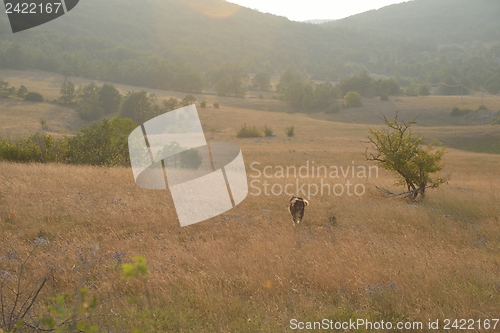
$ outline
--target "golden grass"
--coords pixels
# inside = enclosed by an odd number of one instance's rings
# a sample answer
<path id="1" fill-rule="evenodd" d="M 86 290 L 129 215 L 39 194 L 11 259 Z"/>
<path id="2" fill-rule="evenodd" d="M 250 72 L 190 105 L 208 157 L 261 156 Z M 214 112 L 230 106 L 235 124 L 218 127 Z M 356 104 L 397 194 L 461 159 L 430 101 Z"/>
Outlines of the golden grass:
<path id="1" fill-rule="evenodd" d="M 237 207 L 223 215 L 180 229 L 169 191 L 145 191 L 135 186 L 130 168 L 100 168 L 79 166 L 0 163 L 0 257 L 14 249 L 22 257 L 38 236 L 46 237 L 51 243 L 39 246 L 33 269 L 33 277 L 46 271 L 47 264 L 52 263 L 54 276 L 43 296 L 75 289 L 82 274 L 79 252 L 88 257 L 88 249 L 98 248 L 94 266 L 87 276 L 87 284 L 100 298 L 119 297 L 120 302 L 113 310 L 128 318 L 128 328 L 141 328 L 146 332 L 276 332 L 288 330 L 290 319 L 313 321 L 328 318 L 334 320 L 364 319 L 394 321 L 463 318 L 485 319 L 497 317 L 500 309 L 500 285 L 498 279 L 500 252 L 498 155 L 477 154 L 448 149 L 443 173 L 452 175 L 449 183 L 436 190 L 430 190 L 425 200 L 416 204 L 402 200 L 384 198 L 373 185 L 392 188 L 394 176 L 381 170 L 378 178 L 349 180 L 365 184 L 368 193 L 362 196 L 312 196 L 302 224 L 294 228 L 286 207 L 289 196 L 250 196 Z M 218 131 L 206 134 L 209 141 L 228 141 L 237 143 L 242 149 L 246 166 L 260 161 L 260 171 L 265 165 L 300 166 L 308 162 L 328 166 L 370 165 L 362 157 L 366 146 L 367 125 L 334 123 L 310 118 L 302 114 L 275 113 L 223 107 L 219 109 L 199 109 L 202 123 Z M 126 252 L 124 262 L 139 254 L 147 257 L 150 275 L 146 286 L 135 281 L 120 281 L 114 252 Z M 237 126 L 246 123 L 260 127 L 271 124 L 277 136 L 273 138 L 236 139 Z M 295 137 L 287 138 L 284 129 L 292 124 L 296 129 Z M 270 183 L 284 185 L 297 179 L 268 179 Z M 144 299 L 145 287 L 151 293 L 150 305 Z M 125 302 L 132 294 L 138 299 L 136 305 Z M 345 183 L 346 179 L 324 179 L 331 183 Z M 319 179 L 298 179 L 308 185 Z M 256 173 L 248 168 L 249 182 Z M 419 128 L 433 134 L 432 128 Z"/>
<path id="2" fill-rule="evenodd" d="M 73 109 L 47 103 L 23 102 L 25 101 L 6 99 L 0 99 L 0 138 L 11 138 L 26 137 L 42 130 L 40 119 L 46 118 L 48 130 L 45 132 L 56 136 L 66 134 L 75 134 L 84 123 Z"/>
<path id="3" fill-rule="evenodd" d="M 481 118 L 491 112 L 495 113 L 500 111 L 500 96 L 494 96 L 490 98 L 482 98 L 480 94 L 464 96 L 462 100 L 461 96 L 429 96 L 407 97 L 401 96 L 393 97 L 391 96 L 389 101 L 381 101 L 379 97 L 373 98 L 364 98 L 362 107 L 343 109 L 338 113 L 326 115 L 322 113 L 312 115 L 315 117 L 338 122 L 354 123 L 377 124 L 382 124 L 384 114 L 391 119 L 398 111 L 400 117 L 407 120 L 412 120 L 418 117 L 418 124 L 421 126 L 464 126 L 489 124 L 492 118 Z M 473 111 L 476 110 L 483 102 L 487 109 L 480 112 L 477 117 L 455 117 L 449 116 L 453 107 L 468 108 Z"/>

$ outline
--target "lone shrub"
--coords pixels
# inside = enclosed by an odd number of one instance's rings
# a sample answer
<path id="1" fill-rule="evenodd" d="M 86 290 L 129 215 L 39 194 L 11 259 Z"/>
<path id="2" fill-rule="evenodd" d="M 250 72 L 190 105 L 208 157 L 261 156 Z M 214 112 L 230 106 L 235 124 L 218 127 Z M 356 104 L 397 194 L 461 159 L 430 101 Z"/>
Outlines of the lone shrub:
<path id="1" fill-rule="evenodd" d="M 246 123 L 240 127 L 238 131 L 237 137 L 240 138 L 260 137 L 262 136 L 261 130 L 260 130 L 255 126 L 248 126 Z"/>
<path id="2" fill-rule="evenodd" d="M 198 169 L 201 165 L 203 161 L 202 155 L 200 153 L 197 149 L 192 148 L 192 149 L 187 150 L 180 153 L 179 152 L 179 156 L 181 168 L 188 169 L 194 169 L 194 170 Z"/>
<path id="3" fill-rule="evenodd" d="M 264 136 L 268 137 L 273 136 L 274 131 L 273 130 L 272 128 L 267 126 L 268 125 L 265 125 L 262 130 L 264 132 Z"/>
<path id="4" fill-rule="evenodd" d="M 207 102 L 204 100 L 200 102 L 200 107 L 202 108 L 206 108 L 206 106 Z"/>
<path id="5" fill-rule="evenodd" d="M 215 108 L 219 108 L 220 106 L 219 102 L 214 102 L 213 105 Z"/>
<path id="6" fill-rule="evenodd" d="M 461 116 L 471 112 L 471 111 L 468 107 L 461 109 L 457 107 L 454 107 L 451 112 L 450 115 L 453 116 Z"/>
<path id="7" fill-rule="evenodd" d="M 285 130 L 286 133 L 288 137 L 293 137 L 295 133 L 294 132 L 294 126 L 289 126 L 291 127 L 287 127 Z"/>
<path id="8" fill-rule="evenodd" d="M 43 102 L 44 100 L 43 96 L 39 93 L 35 92 L 29 92 L 25 95 L 24 99 L 25 101 L 38 102 Z"/>
<path id="9" fill-rule="evenodd" d="M 398 175 L 396 185 L 403 185 L 407 187 L 407 192 L 399 194 L 395 194 L 385 191 L 394 196 L 401 195 L 415 199 L 419 194 L 423 197 L 427 188 L 436 188 L 446 180 L 439 178 L 431 178 L 431 174 L 434 174 L 442 169 L 441 159 L 445 151 L 445 147 L 431 153 L 432 144 L 428 144 L 426 148 L 419 147 L 424 137 L 414 138 L 411 131 L 410 126 L 416 123 L 415 120 L 407 123 L 403 121 L 399 122 L 396 115 L 395 119 L 390 120 L 383 116 L 388 129 L 382 130 L 375 130 L 369 129 L 371 135 L 369 139 L 374 146 L 374 152 L 368 153 L 368 148 L 365 155 L 368 160 L 377 162 L 381 167 L 387 170 L 396 172 Z"/>
<path id="10" fill-rule="evenodd" d="M 42 130 L 48 130 L 48 128 L 46 118 L 41 118 L 40 121 L 40 125 L 41 123 Z"/>
<path id="11" fill-rule="evenodd" d="M 346 107 L 350 108 L 351 107 L 358 107 L 362 106 L 362 100 L 361 96 L 358 92 L 352 91 L 348 91 L 344 98 L 344 102 L 346 106 Z"/>

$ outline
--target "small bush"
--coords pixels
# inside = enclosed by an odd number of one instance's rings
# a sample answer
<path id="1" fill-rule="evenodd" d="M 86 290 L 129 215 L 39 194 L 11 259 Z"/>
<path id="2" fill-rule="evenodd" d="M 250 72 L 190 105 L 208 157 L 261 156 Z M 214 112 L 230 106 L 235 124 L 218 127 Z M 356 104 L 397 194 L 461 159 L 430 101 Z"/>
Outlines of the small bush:
<path id="1" fill-rule="evenodd" d="M 487 107 L 486 109 L 485 105 L 482 104 L 478 106 L 476 110 L 478 111 L 483 110 L 487 110 Z"/>
<path id="2" fill-rule="evenodd" d="M 285 130 L 286 133 L 288 137 L 293 137 L 294 135 L 294 126 L 289 126 L 291 127 L 287 127 Z"/>
<path id="3" fill-rule="evenodd" d="M 383 101 L 389 101 L 389 95 L 388 95 L 384 93 L 380 95 L 380 100 Z"/>
<path id="4" fill-rule="evenodd" d="M 259 96 L 259 99 L 264 99 L 264 97 L 261 93 Z"/>
<path id="5" fill-rule="evenodd" d="M 220 106 L 219 102 L 214 102 L 213 105 L 215 108 L 219 108 Z"/>
<path id="6" fill-rule="evenodd" d="M 25 98 L 26 94 L 28 93 L 28 89 L 23 85 L 21 85 L 17 92 L 17 96 L 20 98 Z"/>
<path id="7" fill-rule="evenodd" d="M 43 130 L 47 130 L 48 129 L 47 122 L 45 118 L 41 118 L 40 121 L 41 126 Z"/>
<path id="8" fill-rule="evenodd" d="M 200 102 L 200 107 L 202 108 L 206 108 L 206 104 L 207 104 L 205 100 L 204 100 Z"/>
<path id="9" fill-rule="evenodd" d="M 246 124 L 242 125 L 238 131 L 237 137 L 239 138 L 243 138 L 260 137 L 262 136 L 261 130 L 260 130 L 255 126 L 249 126 L 245 123 Z"/>
<path id="10" fill-rule="evenodd" d="M 196 97 L 190 93 L 183 98 L 181 102 L 182 106 L 187 106 L 192 104 L 196 101 Z"/>
<path id="11" fill-rule="evenodd" d="M 435 139 L 429 144 L 436 147 L 442 147 L 444 145 L 443 142 L 439 141 L 441 140 Z"/>
<path id="12" fill-rule="evenodd" d="M 337 103 L 333 103 L 325 110 L 325 114 L 329 114 L 338 113 L 340 110 L 340 108 L 338 104 Z"/>
<path id="13" fill-rule="evenodd" d="M 358 92 L 354 91 L 348 91 L 344 98 L 344 102 L 346 106 L 346 107 L 350 108 L 351 107 L 358 107 L 362 106 L 362 98 L 360 94 Z"/>
<path id="14" fill-rule="evenodd" d="M 459 116 L 461 115 L 461 111 L 458 107 L 454 107 L 452 110 L 450 115 L 453 116 Z"/>
<path id="15" fill-rule="evenodd" d="M 264 136 L 268 137 L 273 136 L 274 131 L 273 130 L 272 128 L 267 126 L 268 125 L 265 125 L 262 130 L 264 132 Z"/>
<path id="16" fill-rule="evenodd" d="M 35 92 L 29 92 L 25 95 L 24 99 L 25 101 L 38 102 L 43 102 L 44 100 L 43 96 L 39 93 Z"/>
<path id="17" fill-rule="evenodd" d="M 192 149 L 187 150 L 180 153 L 179 154 L 181 168 L 188 169 L 199 169 L 203 161 L 202 155 L 200 153 L 197 149 L 192 148 Z"/>
<path id="18" fill-rule="evenodd" d="M 451 112 L 450 115 L 453 116 L 461 116 L 466 114 L 470 112 L 472 111 L 470 109 L 466 107 L 462 109 L 458 108 L 459 107 L 454 107 Z"/>

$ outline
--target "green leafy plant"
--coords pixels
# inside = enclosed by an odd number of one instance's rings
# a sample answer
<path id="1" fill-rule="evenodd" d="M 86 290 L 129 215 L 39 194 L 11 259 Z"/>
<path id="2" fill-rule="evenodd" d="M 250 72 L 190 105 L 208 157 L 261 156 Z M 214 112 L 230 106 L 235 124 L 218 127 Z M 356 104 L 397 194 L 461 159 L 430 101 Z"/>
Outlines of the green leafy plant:
<path id="1" fill-rule="evenodd" d="M 39 93 L 35 92 L 29 92 L 25 95 L 24 99 L 25 101 L 38 102 L 43 102 L 44 100 L 43 96 Z"/>
<path id="2" fill-rule="evenodd" d="M 41 118 L 40 121 L 41 126 L 43 130 L 47 130 L 48 128 L 46 118 Z"/>
<path id="3" fill-rule="evenodd" d="M 261 137 L 262 135 L 261 130 L 260 130 L 255 126 L 250 126 L 245 123 L 245 124 L 241 126 L 238 130 L 237 136 L 238 138 L 242 138 Z"/>
<path id="4" fill-rule="evenodd" d="M 456 116 L 460 116 L 465 115 L 471 112 L 471 110 L 470 109 L 466 107 L 461 109 L 457 107 L 454 107 L 451 112 L 450 115 L 456 117 Z"/>
<path id="5" fill-rule="evenodd" d="M 264 134 L 264 136 L 268 137 L 273 136 L 274 132 L 272 128 L 266 125 L 262 128 L 262 130 Z"/>
<path id="6" fill-rule="evenodd" d="M 362 106 L 362 98 L 360 94 L 358 92 L 354 91 L 348 91 L 344 98 L 344 102 L 346 106 L 346 107 L 350 108 L 351 107 L 358 107 Z"/>
<path id="7" fill-rule="evenodd" d="M 389 120 L 384 115 L 384 120 L 388 129 L 380 130 L 375 130 L 369 129 L 371 136 L 368 138 L 374 147 L 374 151 L 370 153 L 366 150 L 365 155 L 368 160 L 377 162 L 382 168 L 398 173 L 396 184 L 406 186 L 407 192 L 396 195 L 401 195 L 415 199 L 419 194 L 423 197 L 427 188 L 436 188 L 446 180 L 442 178 L 434 178 L 430 176 L 442 169 L 441 159 L 444 154 L 446 147 L 432 152 L 432 144 L 427 145 L 425 148 L 420 147 L 424 137 L 414 138 L 410 129 L 411 125 L 416 124 L 415 120 L 409 122 L 399 121 L 396 114 L 395 119 Z"/>
<path id="8" fill-rule="evenodd" d="M 28 89 L 25 87 L 27 86 L 21 85 L 17 92 L 17 97 L 24 99 L 24 98 L 28 92 Z"/>
<path id="9" fill-rule="evenodd" d="M 140 256 L 136 256 L 132 258 L 134 263 L 127 263 L 122 265 L 122 279 L 137 278 L 147 278 L 149 274 L 148 272 L 147 261 L 144 257 Z"/>
<path id="10" fill-rule="evenodd" d="M 52 298 L 48 299 L 53 303 L 46 308 L 48 312 L 45 317 L 41 318 L 41 323 L 44 327 L 43 330 L 47 330 L 59 333 L 68 332 L 74 332 L 95 333 L 99 332 L 99 327 L 96 323 L 92 323 L 92 318 L 98 316 L 96 312 L 98 305 L 97 297 L 94 295 L 90 297 L 88 287 L 82 287 L 79 291 L 76 296 L 70 293 L 62 293 Z"/>

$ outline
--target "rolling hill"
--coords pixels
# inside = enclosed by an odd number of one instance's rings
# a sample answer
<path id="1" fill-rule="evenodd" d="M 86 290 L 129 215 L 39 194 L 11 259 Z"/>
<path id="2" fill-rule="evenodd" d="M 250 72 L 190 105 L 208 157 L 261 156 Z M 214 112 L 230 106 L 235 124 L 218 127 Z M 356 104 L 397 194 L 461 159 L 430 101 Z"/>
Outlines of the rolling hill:
<path id="1" fill-rule="evenodd" d="M 418 52 L 437 52 L 437 45 L 478 41 L 489 42 L 500 41 L 500 22 L 496 19 L 500 14 L 500 4 L 492 0 L 479 0 L 440 1 L 417 0 L 386 7 L 340 20 L 319 24 L 294 22 L 282 17 L 262 13 L 220 0 L 201 1 L 115 0 L 105 1 L 87 0 L 70 13 L 39 28 L 12 35 L 5 15 L 0 16 L 0 66 L 15 69 L 29 67 L 55 71 L 61 63 L 66 63 L 90 77 L 100 72 L 99 68 L 114 62 L 137 67 L 137 71 L 147 67 L 144 63 L 157 62 L 161 59 L 190 65 L 203 72 L 227 62 L 239 62 L 254 72 L 262 70 L 279 72 L 292 65 L 305 69 L 310 75 L 333 80 L 353 73 L 371 63 L 374 54 L 395 53 L 399 57 L 383 60 L 387 66 Z M 12 50 L 12 41 L 22 45 Z M 91 69 L 81 69 L 86 62 Z"/>

